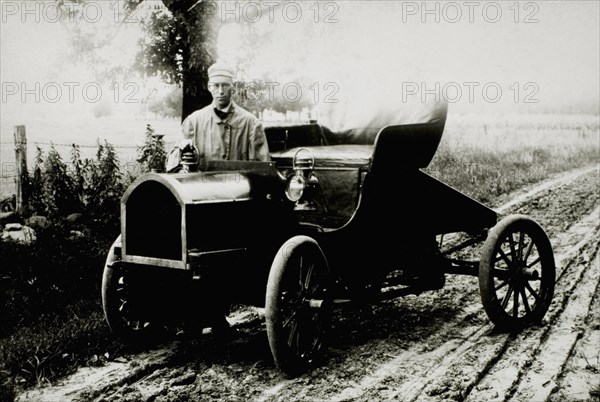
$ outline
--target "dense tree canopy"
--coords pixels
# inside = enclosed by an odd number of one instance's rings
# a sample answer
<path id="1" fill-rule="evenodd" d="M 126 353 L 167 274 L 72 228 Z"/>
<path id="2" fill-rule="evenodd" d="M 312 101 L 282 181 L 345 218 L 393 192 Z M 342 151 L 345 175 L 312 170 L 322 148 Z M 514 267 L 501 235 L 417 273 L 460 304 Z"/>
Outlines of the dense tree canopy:
<path id="1" fill-rule="evenodd" d="M 217 24 L 214 13 L 208 12 L 209 3 L 195 0 L 162 0 L 167 10 L 157 10 L 149 14 L 142 22 L 147 35 L 142 41 L 136 64 L 139 69 L 147 74 L 161 76 L 166 82 L 180 84 L 183 88 L 182 120 L 193 111 L 210 103 L 212 98 L 207 88 L 207 69 L 216 59 Z M 139 0 L 128 0 L 130 9 L 137 6 L 143 1 Z"/>

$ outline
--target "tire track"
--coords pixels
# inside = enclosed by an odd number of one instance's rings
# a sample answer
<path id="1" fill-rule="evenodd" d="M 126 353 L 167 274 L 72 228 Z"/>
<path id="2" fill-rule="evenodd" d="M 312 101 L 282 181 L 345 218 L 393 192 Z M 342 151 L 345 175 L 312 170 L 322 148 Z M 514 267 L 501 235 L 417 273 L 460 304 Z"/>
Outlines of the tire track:
<path id="1" fill-rule="evenodd" d="M 556 177 L 537 184 L 532 188 L 524 193 L 512 198 L 511 200 L 496 208 L 494 208 L 497 213 L 501 215 L 518 208 L 540 194 L 552 188 L 555 188 L 572 181 L 584 175 L 598 171 L 598 165 L 574 170 L 561 174 Z"/>
<path id="2" fill-rule="evenodd" d="M 581 325 L 585 320 L 589 312 L 593 297 L 600 278 L 598 267 L 600 260 L 597 252 L 594 261 L 589 265 L 585 273 L 589 274 L 585 280 L 581 280 L 572 296 L 568 297 L 570 301 L 561 314 L 557 323 L 549 332 L 545 340 L 539 347 L 534 360 L 521 380 L 515 393 L 511 395 L 509 401 L 521 401 L 525 400 L 540 401 L 546 401 L 557 387 L 557 380 L 563 369 L 577 342 L 584 330 Z"/>
<path id="3" fill-rule="evenodd" d="M 330 399 L 335 400 L 350 400 L 364 397 L 364 393 L 374 388 L 388 377 L 394 376 L 400 373 L 404 376 L 415 377 L 414 381 L 404 383 L 402 387 L 391 395 L 380 395 L 385 400 L 397 399 L 397 394 L 401 394 L 405 400 L 412 400 L 416 398 L 426 384 L 427 379 L 435 375 L 436 368 L 443 366 L 448 359 L 455 355 L 464 353 L 468 348 L 472 346 L 485 330 L 481 328 L 472 333 L 468 333 L 446 342 L 432 351 L 426 352 L 422 350 L 422 346 L 418 345 L 414 348 L 398 355 L 378 368 L 371 374 L 363 378 L 361 382 L 344 390 Z M 448 324 L 448 327 L 457 325 L 460 319 Z"/>
<path id="4" fill-rule="evenodd" d="M 558 383 L 556 392 L 551 395 L 549 399 L 554 402 L 561 402 L 567 400 L 575 400 L 579 401 L 600 399 L 600 350 L 598 346 L 600 342 L 600 300 L 600 283 L 596 288 L 593 300 L 588 315 L 583 323 L 583 332 L 581 337 L 577 342 L 569 359 L 557 381 Z M 596 265 L 596 270 L 600 270 L 600 266 Z"/>
<path id="5" fill-rule="evenodd" d="M 574 303 L 579 303 L 579 296 L 572 297 L 572 294 L 579 294 L 579 286 L 588 286 L 592 278 L 582 279 L 586 274 L 595 275 L 593 267 L 585 263 L 573 264 L 563 269 L 561 274 L 569 270 L 570 278 L 561 275 L 557 280 L 556 295 L 547 319 L 557 316 L 556 322 L 542 332 L 531 329 L 527 329 L 517 336 L 500 360 L 486 375 L 467 397 L 467 401 L 479 401 L 483 400 L 498 401 L 504 401 L 506 395 L 510 395 L 518 385 L 523 375 L 531 369 L 531 364 L 537 354 L 544 349 L 539 345 L 554 336 L 555 326 L 565 321 L 565 309 L 569 308 L 571 299 L 575 298 Z M 583 239 L 569 253 L 565 258 L 582 260 L 591 248 L 592 254 L 597 246 L 598 228 L 596 227 L 589 231 L 590 235 Z M 597 225 L 597 216 L 600 211 L 597 209 L 574 228 L 581 230 L 592 225 Z M 557 307 L 556 300 L 557 296 L 563 302 Z M 597 283 L 597 279 L 591 281 L 595 287 Z M 544 369 L 544 377 L 548 378 L 548 373 Z M 563 338 L 562 342 L 571 342 Z M 536 402 L 543 399 L 535 398 Z M 592 243 L 586 247 L 586 242 Z"/>
<path id="6" fill-rule="evenodd" d="M 439 400 L 443 399 L 460 400 L 480 381 L 481 375 L 492 367 L 504 352 L 513 338 L 510 334 L 495 334 L 491 324 L 485 324 L 475 328 L 465 328 L 457 336 L 451 334 L 456 322 L 448 323 L 447 332 L 452 338 L 434 352 L 418 353 L 419 345 L 414 345 L 413 349 L 399 355 L 389 362 L 375 370 L 374 374 L 366 378 L 357 386 L 345 390 L 331 399 L 336 400 L 363 399 L 380 398 L 384 400 L 415 401 Z M 563 246 L 556 257 L 559 266 L 563 267 L 558 276 L 559 280 L 577 255 L 593 239 L 597 237 L 597 231 L 587 233 L 574 249 L 568 246 L 569 250 L 564 250 Z M 389 377 L 407 377 L 391 392 L 374 390 L 375 385 L 386 379 L 383 372 L 387 372 Z M 595 221 L 600 209 L 596 210 L 574 226 L 571 231 L 574 236 Z M 564 291 L 553 300 L 554 307 L 567 298 L 569 291 Z M 570 280 L 570 290 L 577 286 L 582 270 L 575 280 Z M 556 306 L 553 315 L 551 310 L 545 320 L 550 321 L 556 316 Z M 532 333 L 540 339 L 542 336 L 542 331 L 531 329 Z M 481 309 L 480 305 L 474 304 L 470 308 Z M 473 400 L 487 400 L 481 398 Z M 436 358 L 443 355 L 442 359 Z"/>
<path id="7" fill-rule="evenodd" d="M 92 400 L 115 389 L 140 381 L 158 371 L 173 364 L 173 362 L 181 359 L 181 354 L 185 354 L 181 341 L 175 340 L 151 350 L 144 351 L 126 359 L 108 363 L 100 367 L 81 367 L 73 374 L 56 385 L 51 387 L 29 390 L 17 396 L 16 402 L 83 400 Z M 253 319 L 252 314 L 246 311 L 241 313 L 233 314 L 229 321 L 234 325 Z"/>
<path id="8" fill-rule="evenodd" d="M 572 253 L 560 259 L 558 263 L 564 264 L 552 307 L 545 317 L 546 325 L 541 328 L 528 328 L 517 334 L 505 337 L 500 340 L 494 336 L 484 337 L 481 344 L 458 359 L 436 380 L 430 385 L 418 399 L 425 401 L 437 399 L 441 396 L 460 401 L 466 396 L 469 401 L 495 400 L 504 401 L 506 395 L 511 393 L 511 389 L 520 381 L 522 373 L 531 371 L 530 363 L 541 352 L 557 345 L 553 343 L 546 348 L 540 345 L 555 336 L 556 327 L 561 325 L 565 315 L 564 310 L 569 307 L 574 294 L 579 294 L 579 288 L 583 282 L 582 278 L 591 271 L 589 264 L 579 264 L 580 254 L 585 254 L 589 249 L 595 250 L 597 243 L 594 239 L 598 237 L 597 231 L 580 242 L 576 256 Z M 539 373 L 540 378 L 548 378 L 548 370 Z M 485 392 L 470 392 L 476 386 Z M 516 400 L 543 400 L 536 398 L 521 398 Z M 581 297 L 575 296 L 575 302 L 579 301 Z M 594 289 L 596 283 L 592 282 Z"/>
<path id="9" fill-rule="evenodd" d="M 158 369 L 166 366 L 175 353 L 175 344 L 140 353 L 133 358 L 126 362 L 112 362 L 100 367 L 81 367 L 72 375 L 58 385 L 51 387 L 31 390 L 18 395 L 16 401 L 28 402 L 41 401 L 70 401 L 80 399 L 84 395 L 86 400 L 98 396 L 112 387 L 116 387 L 133 382 Z"/>

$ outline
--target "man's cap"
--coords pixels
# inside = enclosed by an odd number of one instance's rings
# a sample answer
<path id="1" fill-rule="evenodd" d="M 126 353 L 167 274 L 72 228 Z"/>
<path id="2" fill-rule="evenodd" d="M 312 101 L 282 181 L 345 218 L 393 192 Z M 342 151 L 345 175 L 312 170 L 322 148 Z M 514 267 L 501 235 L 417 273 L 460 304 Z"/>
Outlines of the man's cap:
<path id="1" fill-rule="evenodd" d="M 208 70 L 208 75 L 209 79 L 219 76 L 231 78 L 233 81 L 234 77 L 234 72 L 232 68 L 225 64 L 220 62 L 217 62 L 209 67 Z"/>

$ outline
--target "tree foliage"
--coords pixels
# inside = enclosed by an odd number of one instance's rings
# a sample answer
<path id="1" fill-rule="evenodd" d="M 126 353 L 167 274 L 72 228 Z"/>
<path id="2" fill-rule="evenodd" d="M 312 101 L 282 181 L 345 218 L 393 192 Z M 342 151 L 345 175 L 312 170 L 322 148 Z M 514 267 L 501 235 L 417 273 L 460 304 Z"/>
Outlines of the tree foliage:
<path id="1" fill-rule="evenodd" d="M 162 0 L 167 9 L 155 9 L 140 20 L 146 35 L 140 41 L 140 51 L 137 56 L 135 65 L 137 69 L 147 76 L 159 76 L 166 82 L 180 85 L 183 89 L 182 114 L 182 119 L 193 111 L 210 103 L 212 98 L 207 88 L 208 68 L 216 59 L 217 26 L 214 12 L 211 12 L 209 2 L 200 2 L 184 0 L 176 1 Z M 130 5 L 140 4 L 140 0 L 129 0 Z"/>
<path id="2" fill-rule="evenodd" d="M 67 58 L 74 63 L 79 63 L 92 69 L 100 80 L 114 80 L 118 77 L 130 77 L 138 74 L 142 78 L 155 76 L 167 83 L 180 85 L 183 89 L 182 112 L 182 119 L 193 111 L 210 103 L 212 98 L 207 88 L 207 69 L 216 59 L 217 22 L 212 3 L 207 1 L 187 0 L 163 0 L 163 5 L 141 0 L 126 0 L 122 2 L 111 2 L 110 7 L 117 6 L 122 7 L 121 14 L 124 18 L 115 25 L 113 20 L 110 29 L 101 24 L 67 23 L 78 19 L 77 13 L 81 13 L 81 7 L 73 7 L 74 4 L 83 5 L 90 0 L 80 0 L 72 1 L 56 0 L 61 8 L 63 25 L 68 29 L 71 40 L 71 51 Z M 145 36 L 139 40 L 139 50 L 131 66 L 114 65 L 105 60 L 111 56 L 105 50 L 131 15 L 141 24 Z"/>
<path id="3" fill-rule="evenodd" d="M 136 55 L 135 66 L 139 71 L 148 76 L 158 76 L 165 82 L 169 84 L 182 84 L 183 72 L 183 50 L 182 52 L 183 41 L 181 37 L 182 31 L 181 27 L 177 27 L 176 20 L 166 8 L 157 9 L 150 13 L 141 20 L 141 24 L 146 35 L 139 40 L 140 50 Z"/>
<path id="4" fill-rule="evenodd" d="M 180 117 L 182 113 L 182 103 L 183 95 L 181 87 L 176 87 L 164 95 L 159 97 L 157 96 L 153 98 L 149 101 L 148 108 L 149 111 L 157 115 L 164 117 Z"/>
<path id="5" fill-rule="evenodd" d="M 92 72 L 96 80 L 100 82 L 113 82 L 135 76 L 137 73 L 132 66 L 115 63 L 111 51 L 106 50 L 114 44 L 119 33 L 125 25 L 122 21 L 115 24 L 115 19 L 112 13 L 116 16 L 121 14 L 125 15 L 125 11 L 116 10 L 114 6 L 123 6 L 127 9 L 132 0 L 128 0 L 124 3 L 120 2 L 93 3 L 96 7 L 101 5 L 105 8 L 101 18 L 97 20 L 84 16 L 86 7 L 93 2 L 87 0 L 55 0 L 60 8 L 59 22 L 67 32 L 70 40 L 69 49 L 63 56 L 63 63 L 67 63 L 69 67 L 80 66 Z M 58 68 L 65 68 L 64 64 Z"/>

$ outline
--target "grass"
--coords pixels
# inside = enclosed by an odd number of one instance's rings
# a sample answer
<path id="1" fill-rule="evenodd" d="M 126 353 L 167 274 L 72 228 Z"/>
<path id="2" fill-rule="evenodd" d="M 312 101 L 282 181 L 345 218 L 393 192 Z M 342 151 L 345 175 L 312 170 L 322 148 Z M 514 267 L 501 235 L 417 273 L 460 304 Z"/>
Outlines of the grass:
<path id="1" fill-rule="evenodd" d="M 66 310 L 56 315 L 47 314 L 40 317 L 31 325 L 19 327 L 11 334 L 0 341 L 0 358 L 4 363 L 3 370 L 12 374 L 16 383 L 21 385 L 36 384 L 49 384 L 55 379 L 71 372 L 81 365 L 98 365 L 110 358 L 122 347 L 111 335 L 104 321 L 99 304 L 88 301 L 69 306 Z"/>
<path id="2" fill-rule="evenodd" d="M 5 301 L 0 306 L 0 400 L 12 400 L 16 387 L 51 383 L 81 365 L 99 364 L 121 352 L 120 345 L 109 332 L 102 316 L 100 302 L 100 277 L 106 252 L 112 239 L 102 239 L 92 234 L 71 243 L 64 241 L 66 236 L 51 233 L 39 235 L 36 249 L 0 247 L 0 258 L 3 262 L 0 274 L 0 295 Z M 432 163 L 427 169 L 428 173 L 482 202 L 493 204 L 498 197 L 559 172 L 582 166 L 599 163 L 600 122 L 598 116 L 523 115 L 519 116 L 450 116 L 442 142 Z M 115 144 L 142 144 L 146 122 L 111 124 L 119 130 L 111 132 L 110 124 L 105 122 L 101 129 L 112 134 L 102 137 Z M 52 140 L 57 143 L 72 143 L 77 136 L 64 125 L 49 125 L 47 133 L 38 121 L 28 125 L 29 142 Z M 135 147 L 128 146 L 119 156 L 122 162 L 135 158 Z M 94 145 L 97 130 L 76 143 Z M 178 121 L 168 121 L 156 126 L 177 129 Z M 10 127 L 2 124 L 2 141 L 11 134 Z M 167 144 L 177 136 L 173 134 L 166 139 Z"/>
<path id="3" fill-rule="evenodd" d="M 38 230 L 36 244 L 29 246 L 0 242 L 0 260 L 4 261 L 0 269 L 0 294 L 4 300 L 0 307 L 0 400 L 10 400 L 16 386 L 27 387 L 36 384 L 47 384 L 83 365 L 99 364 L 119 351 L 121 346 L 110 334 L 102 315 L 100 300 L 100 282 L 105 256 L 112 239 L 107 238 L 106 231 L 91 229 L 85 237 L 69 237 L 71 227 L 56 224 L 44 230 Z"/>
<path id="4" fill-rule="evenodd" d="M 122 353 L 123 345 L 116 340 L 107 327 L 98 300 L 81 300 L 56 314 L 44 314 L 27 325 L 17 326 L 12 333 L 0 340 L 0 359 L 2 363 L 0 371 L 0 400 L 12 400 L 16 388 L 26 388 L 33 385 L 50 385 L 56 380 L 75 371 L 78 367 L 101 365 L 108 360 L 118 356 Z"/>
<path id="5" fill-rule="evenodd" d="M 444 135 L 435 157 L 426 171 L 460 191 L 484 203 L 494 204 L 496 199 L 528 184 L 538 182 L 554 174 L 575 168 L 600 163 L 600 122 L 598 116 L 545 116 L 521 115 L 509 117 L 492 119 L 484 119 L 473 116 L 451 118 L 447 123 Z"/>

